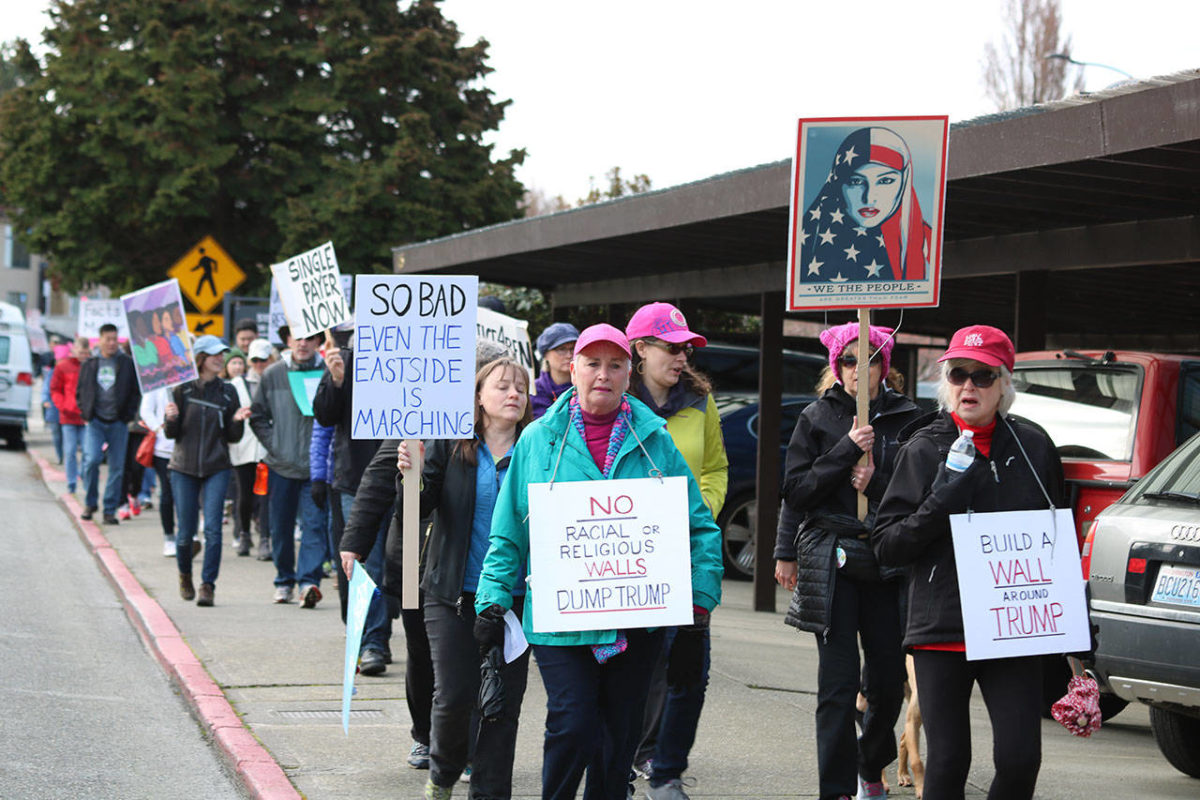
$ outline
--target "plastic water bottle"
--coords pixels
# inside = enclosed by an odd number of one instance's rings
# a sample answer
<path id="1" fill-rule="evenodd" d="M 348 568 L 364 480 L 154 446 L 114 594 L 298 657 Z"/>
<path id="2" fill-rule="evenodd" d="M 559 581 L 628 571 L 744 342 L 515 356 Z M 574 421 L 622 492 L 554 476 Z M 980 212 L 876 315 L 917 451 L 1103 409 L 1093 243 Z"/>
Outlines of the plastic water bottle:
<path id="1" fill-rule="evenodd" d="M 948 471 L 959 473 L 965 472 L 970 467 L 974 460 L 976 452 L 976 448 L 973 442 L 973 430 L 963 430 L 960 435 L 951 446 L 946 459 L 946 466 Z"/>

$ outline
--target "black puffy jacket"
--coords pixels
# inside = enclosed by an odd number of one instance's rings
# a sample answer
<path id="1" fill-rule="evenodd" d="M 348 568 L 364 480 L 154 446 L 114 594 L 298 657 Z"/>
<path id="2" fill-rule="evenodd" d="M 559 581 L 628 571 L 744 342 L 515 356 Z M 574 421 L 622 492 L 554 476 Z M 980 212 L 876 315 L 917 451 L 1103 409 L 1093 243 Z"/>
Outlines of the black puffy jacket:
<path id="1" fill-rule="evenodd" d="M 848 478 L 863 452 L 847 435 L 857 412 L 855 399 L 837 383 L 801 413 L 788 446 L 784 483 L 784 507 L 777 533 L 775 559 L 798 560 L 798 582 L 784 622 L 800 629 L 824 635 L 828 628 L 836 560 L 836 534 L 817 523 L 804 525 L 797 531 L 796 519 L 811 520 L 832 513 L 854 518 L 857 513 L 857 495 Z M 900 432 L 921 414 L 917 406 L 908 398 L 889 389 L 882 392 L 870 406 L 871 422 L 876 434 L 872 457 L 876 469 L 865 491 L 872 514 L 882 498 L 892 472 Z"/>
<path id="2" fill-rule="evenodd" d="M 178 416 L 164 422 L 164 435 L 176 442 L 168 467 L 172 470 L 200 478 L 208 477 L 230 467 L 229 444 L 241 439 L 244 429 L 244 421 L 232 419 L 239 407 L 239 401 L 235 387 L 218 378 L 214 378 L 203 384 L 195 380 L 174 387 L 171 396 L 179 411 Z"/>
<path id="3" fill-rule="evenodd" d="M 988 457 L 977 452 L 975 463 L 954 481 L 934 483 L 959 430 L 949 413 L 942 412 L 920 419 L 902 434 L 903 441 L 895 466 L 893 478 L 878 509 L 871 541 L 881 566 L 911 567 L 905 647 L 964 641 L 962 615 L 949 517 L 958 513 L 1048 509 L 1047 493 L 1055 508 L 1066 508 L 1061 460 L 1048 434 L 1034 423 L 1010 415 L 997 418 Z"/>

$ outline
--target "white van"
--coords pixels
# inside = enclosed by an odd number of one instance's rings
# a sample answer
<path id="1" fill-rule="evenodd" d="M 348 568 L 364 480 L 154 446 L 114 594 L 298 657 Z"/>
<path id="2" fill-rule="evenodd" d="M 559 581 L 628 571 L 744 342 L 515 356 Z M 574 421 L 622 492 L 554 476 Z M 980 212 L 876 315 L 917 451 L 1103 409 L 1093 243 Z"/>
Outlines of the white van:
<path id="1" fill-rule="evenodd" d="M 22 448 L 32 396 L 33 373 L 32 357 L 24 315 L 16 305 L 0 302 L 0 438 L 5 439 L 9 448 Z"/>

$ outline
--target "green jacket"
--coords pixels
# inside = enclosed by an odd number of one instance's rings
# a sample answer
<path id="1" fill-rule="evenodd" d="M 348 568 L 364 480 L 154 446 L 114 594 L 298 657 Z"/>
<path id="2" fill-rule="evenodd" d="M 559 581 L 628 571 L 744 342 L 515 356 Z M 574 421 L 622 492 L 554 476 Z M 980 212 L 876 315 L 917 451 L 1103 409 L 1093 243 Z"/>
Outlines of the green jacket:
<path id="1" fill-rule="evenodd" d="M 476 595 L 476 610 L 481 611 L 493 603 L 508 609 L 511 605 L 513 585 L 529 560 L 528 485 L 549 482 L 561 449 L 562 454 L 555 481 L 603 480 L 603 476 L 569 417 L 569 400 L 574 394 L 574 388 L 564 393 L 542 417 L 526 428 L 517 442 L 507 475 L 500 489 L 492 519 L 491 542 L 482 569 Z M 633 426 L 617 454 L 608 479 L 649 477 L 652 467 L 639 444 L 639 438 L 656 467 L 666 476 L 686 476 L 688 481 L 693 604 L 710 611 L 720 602 L 723 568 L 720 531 L 703 500 L 697 482 L 666 429 L 665 422 L 640 401 L 627 395 L 632 410 Z M 616 640 L 616 630 L 545 633 L 533 633 L 532 595 L 536 590 L 536 575 L 532 575 L 525 601 L 523 627 L 530 644 L 569 646 L 610 643 Z"/>

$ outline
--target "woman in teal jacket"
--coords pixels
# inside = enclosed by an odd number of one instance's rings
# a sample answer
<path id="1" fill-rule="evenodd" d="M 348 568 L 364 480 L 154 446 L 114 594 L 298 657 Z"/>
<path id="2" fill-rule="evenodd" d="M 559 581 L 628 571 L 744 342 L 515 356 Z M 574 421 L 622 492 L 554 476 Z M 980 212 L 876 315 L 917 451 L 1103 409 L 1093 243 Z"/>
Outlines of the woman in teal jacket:
<path id="1" fill-rule="evenodd" d="M 491 543 L 483 564 L 476 595 L 476 638 L 486 647 L 503 641 L 503 612 L 511 605 L 513 587 L 529 561 L 528 486 L 533 483 L 643 478 L 658 475 L 687 477 L 694 623 L 678 630 L 691 649 L 689 667 L 699 674 L 703 655 L 702 642 L 710 611 L 719 603 L 723 570 L 719 531 L 684 460 L 666 430 L 664 421 L 637 400 L 626 396 L 630 370 L 630 347 L 623 333 L 603 323 L 587 329 L 579 336 L 571 369 L 573 387 L 519 438 L 492 517 Z M 537 575 L 530 575 L 523 622 L 524 633 L 533 647 L 548 696 L 542 796 L 546 800 L 574 798 L 583 773 L 588 772 L 583 800 L 626 800 L 628 772 L 638 743 L 650 673 L 663 645 L 662 629 L 637 629 L 534 633 L 532 597 L 537 590 Z"/>

